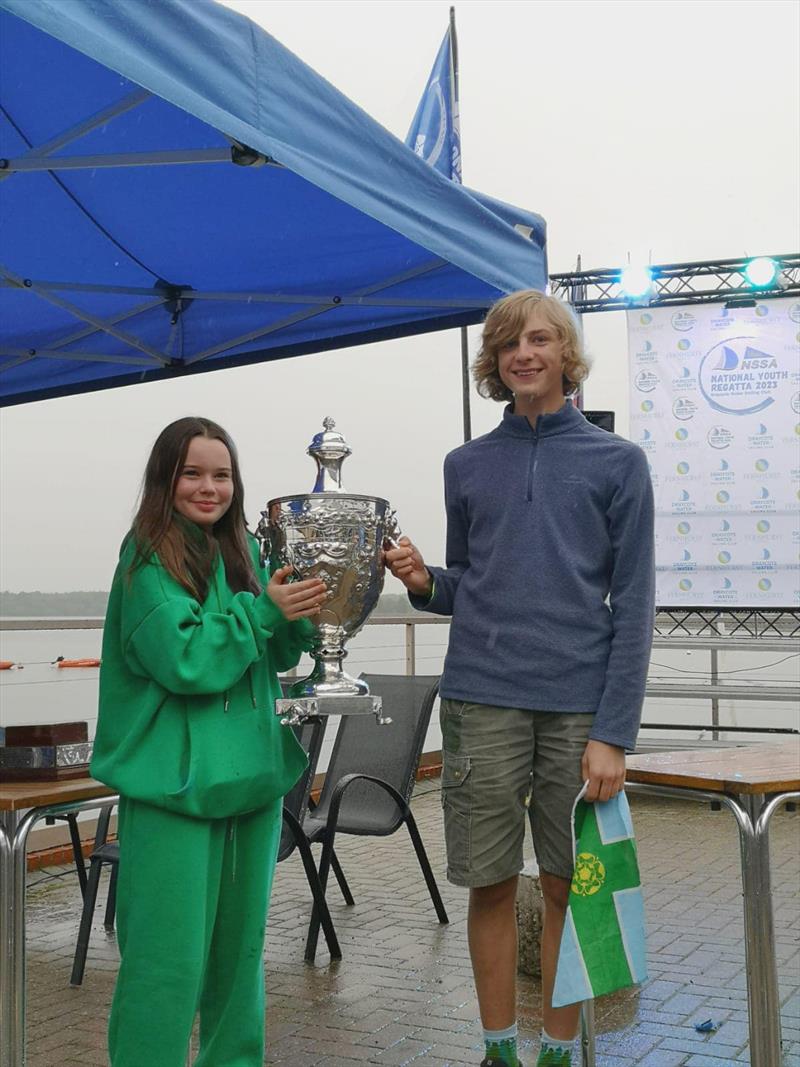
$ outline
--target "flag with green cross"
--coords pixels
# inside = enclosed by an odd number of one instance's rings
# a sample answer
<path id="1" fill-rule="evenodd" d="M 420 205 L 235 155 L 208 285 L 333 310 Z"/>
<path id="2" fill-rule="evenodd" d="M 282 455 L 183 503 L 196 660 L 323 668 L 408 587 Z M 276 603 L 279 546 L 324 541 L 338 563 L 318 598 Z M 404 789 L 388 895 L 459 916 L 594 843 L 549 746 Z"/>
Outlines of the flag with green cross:
<path id="1" fill-rule="evenodd" d="M 575 864 L 559 953 L 552 1003 L 555 1008 L 582 1001 L 645 981 L 646 962 L 644 908 L 630 808 L 624 793 L 620 793 L 607 802 L 586 803 L 579 794 L 573 810 L 573 835 Z"/>

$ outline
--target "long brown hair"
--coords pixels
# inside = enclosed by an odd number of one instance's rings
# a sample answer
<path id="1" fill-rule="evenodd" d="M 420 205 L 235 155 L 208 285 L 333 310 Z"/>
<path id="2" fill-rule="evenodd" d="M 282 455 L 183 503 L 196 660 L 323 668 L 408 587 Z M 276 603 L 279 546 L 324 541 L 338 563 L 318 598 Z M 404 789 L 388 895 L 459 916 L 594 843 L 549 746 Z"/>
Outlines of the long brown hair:
<path id="1" fill-rule="evenodd" d="M 576 318 L 570 306 L 564 302 L 535 290 L 523 290 L 511 294 L 495 303 L 489 311 L 484 324 L 481 348 L 472 369 L 478 393 L 487 398 L 500 401 L 513 401 L 513 393 L 501 380 L 498 370 L 498 353 L 505 342 L 515 340 L 519 337 L 530 314 L 535 310 L 540 310 L 545 318 L 555 330 L 564 347 L 563 360 L 562 386 L 565 397 L 574 394 L 589 372 L 589 365 L 583 350 L 582 340 Z"/>
<path id="2" fill-rule="evenodd" d="M 154 552 L 166 570 L 201 603 L 207 598 L 213 564 L 218 550 L 223 558 L 228 584 L 233 591 L 261 592 L 261 586 L 256 576 L 249 549 L 243 503 L 244 493 L 236 448 L 227 432 L 213 421 L 200 417 L 185 417 L 171 423 L 159 434 L 147 462 L 139 506 L 131 529 L 138 549 L 131 570 L 145 563 Z M 199 436 L 219 440 L 229 450 L 234 491 L 230 506 L 210 532 L 192 523 L 175 512 L 173 504 L 176 484 L 184 465 L 191 440 Z"/>

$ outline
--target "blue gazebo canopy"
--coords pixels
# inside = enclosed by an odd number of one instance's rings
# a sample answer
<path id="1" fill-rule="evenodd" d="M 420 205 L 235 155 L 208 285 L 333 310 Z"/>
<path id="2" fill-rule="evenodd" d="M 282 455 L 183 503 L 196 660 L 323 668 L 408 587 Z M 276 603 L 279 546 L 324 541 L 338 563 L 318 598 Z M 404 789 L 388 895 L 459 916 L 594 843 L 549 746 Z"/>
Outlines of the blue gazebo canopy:
<path id="1" fill-rule="evenodd" d="M 479 322 L 490 304 L 505 292 L 546 284 L 545 227 L 542 218 L 450 183 L 251 20 L 206 0 L 0 0 L 0 403 L 11 404 L 352 345 Z"/>

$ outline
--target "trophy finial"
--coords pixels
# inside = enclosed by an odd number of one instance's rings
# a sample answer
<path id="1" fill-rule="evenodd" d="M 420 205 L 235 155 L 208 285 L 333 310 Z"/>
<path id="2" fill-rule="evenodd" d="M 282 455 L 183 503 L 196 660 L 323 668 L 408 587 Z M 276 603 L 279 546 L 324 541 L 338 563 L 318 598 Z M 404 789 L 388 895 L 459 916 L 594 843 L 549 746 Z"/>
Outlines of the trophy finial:
<path id="1" fill-rule="evenodd" d="M 341 433 L 335 431 L 335 420 L 330 416 L 326 416 L 323 421 L 324 432 L 316 434 L 306 452 L 313 457 L 317 465 L 317 477 L 312 492 L 342 492 L 341 475 L 341 467 L 344 460 L 350 455 L 352 450 Z"/>

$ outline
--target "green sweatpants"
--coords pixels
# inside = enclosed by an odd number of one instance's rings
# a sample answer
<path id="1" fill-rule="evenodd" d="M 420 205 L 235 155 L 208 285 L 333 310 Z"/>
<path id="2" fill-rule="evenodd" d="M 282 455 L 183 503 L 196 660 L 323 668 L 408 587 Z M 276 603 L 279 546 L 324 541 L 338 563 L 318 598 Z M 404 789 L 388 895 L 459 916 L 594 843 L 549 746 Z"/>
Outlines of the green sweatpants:
<path id="1" fill-rule="evenodd" d="M 264 1059 L 264 1008 L 263 949 L 268 904 L 281 830 L 281 803 L 275 800 L 268 808 L 232 819 L 200 820 L 179 815 L 122 797 L 119 809 L 120 862 L 118 879 L 117 920 L 121 962 L 109 1021 L 109 1050 L 112 1067 L 184 1067 L 195 1014 L 200 1014 L 200 1051 L 195 1067 L 262 1067 Z"/>

